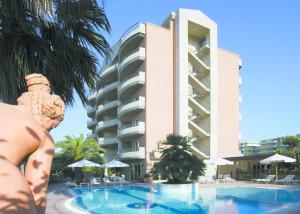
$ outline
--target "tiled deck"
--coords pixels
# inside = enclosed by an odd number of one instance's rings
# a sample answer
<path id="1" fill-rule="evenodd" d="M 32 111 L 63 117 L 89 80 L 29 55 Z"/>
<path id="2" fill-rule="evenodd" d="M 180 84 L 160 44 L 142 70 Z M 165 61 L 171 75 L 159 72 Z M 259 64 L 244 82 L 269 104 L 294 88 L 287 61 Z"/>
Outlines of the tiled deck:
<path id="1" fill-rule="evenodd" d="M 68 192 L 64 186 L 65 185 L 60 184 L 57 184 L 53 185 L 49 185 L 49 188 L 47 196 L 47 201 L 46 214 L 69 214 L 74 213 L 69 211 L 64 208 L 64 204 L 66 201 L 68 199 L 72 197 Z"/>
<path id="2" fill-rule="evenodd" d="M 47 197 L 48 203 L 47 201 L 47 205 L 46 214 L 71 214 L 74 213 L 69 211 L 64 208 L 64 204 L 66 200 L 72 197 L 65 188 L 64 185 L 58 184 L 54 184 L 56 185 L 50 185 Z M 211 187 L 232 186 L 240 186 L 259 187 L 272 188 L 293 189 L 300 190 L 300 185 L 285 185 L 265 184 L 261 184 L 250 182 L 242 182 L 238 181 L 234 183 L 229 183 L 207 184 L 201 184 L 200 183 L 199 188 Z"/>

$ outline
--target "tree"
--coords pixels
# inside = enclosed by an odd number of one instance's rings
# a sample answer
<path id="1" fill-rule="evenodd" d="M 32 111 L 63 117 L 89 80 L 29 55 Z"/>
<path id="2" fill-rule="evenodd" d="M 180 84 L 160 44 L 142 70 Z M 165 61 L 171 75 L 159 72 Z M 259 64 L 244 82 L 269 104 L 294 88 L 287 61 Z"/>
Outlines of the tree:
<path id="1" fill-rule="evenodd" d="M 103 155 L 105 153 L 105 149 L 102 148 L 94 138 L 85 138 L 83 134 L 78 137 L 70 136 L 66 136 L 64 140 L 56 143 L 57 152 L 56 152 L 53 160 L 52 171 L 56 173 L 61 172 L 66 169 L 68 165 L 74 162 L 84 159 L 92 161 L 97 163 L 102 164 L 106 162 L 106 160 Z"/>
<path id="2" fill-rule="evenodd" d="M 186 183 L 192 180 L 196 180 L 199 175 L 203 175 L 205 170 L 205 165 L 201 159 L 192 154 L 189 143 L 187 138 L 179 135 L 168 135 L 165 141 L 163 141 L 164 148 L 162 152 L 161 160 L 155 164 L 151 172 L 155 176 L 160 175 L 168 180 L 168 183 Z"/>
<path id="3" fill-rule="evenodd" d="M 296 161 L 294 164 L 283 164 L 291 170 L 292 168 L 298 170 L 296 171 L 300 172 L 300 137 L 298 136 L 285 136 L 287 137 L 282 137 L 277 140 L 280 142 L 280 143 L 288 146 L 287 149 L 279 149 L 277 152 L 283 155 L 285 155 L 293 158 L 297 160 Z"/>
<path id="4" fill-rule="evenodd" d="M 15 104 L 18 96 L 26 90 L 24 77 L 28 74 L 33 73 L 40 73 L 47 77 L 50 82 L 53 92 L 61 97 L 67 105 L 73 104 L 74 100 L 74 91 L 76 91 L 83 103 L 87 103 L 86 88 L 94 89 L 97 72 L 99 66 L 98 54 L 107 58 L 110 53 L 109 45 L 102 33 L 110 33 L 110 25 L 103 8 L 98 5 L 97 0 L 40 0 L 36 1 L 30 0 L 0 0 L 0 100 L 8 103 Z"/>

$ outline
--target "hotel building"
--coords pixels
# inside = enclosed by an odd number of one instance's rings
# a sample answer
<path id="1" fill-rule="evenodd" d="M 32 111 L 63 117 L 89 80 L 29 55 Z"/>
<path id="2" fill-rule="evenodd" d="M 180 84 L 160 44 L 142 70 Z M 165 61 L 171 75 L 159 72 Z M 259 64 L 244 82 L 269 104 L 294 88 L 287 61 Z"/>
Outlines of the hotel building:
<path id="1" fill-rule="evenodd" d="M 288 147 L 288 145 L 282 144 L 278 138 L 274 138 L 272 139 L 262 140 L 257 143 L 251 142 L 244 142 L 240 143 L 240 150 L 242 154 L 246 156 L 251 155 L 273 154 L 276 153 L 277 149 L 281 149 L 286 150 Z"/>
<path id="2" fill-rule="evenodd" d="M 88 128 L 92 130 L 91 137 L 95 137 L 106 150 L 106 155 L 109 160 L 116 158 L 129 164 L 129 168 L 122 169 L 127 179 L 139 180 L 152 168 L 154 163 L 159 160 L 160 156 L 159 142 L 165 139 L 167 135 L 172 133 L 190 137 L 192 151 L 207 164 L 206 174 L 210 176 L 216 173 L 215 161 L 219 157 L 239 154 L 239 123 L 240 119 L 239 106 L 241 99 L 239 88 L 241 81 L 239 73 L 241 66 L 241 59 L 234 53 L 218 48 L 217 39 L 217 24 L 200 11 L 188 9 L 180 9 L 175 13 L 171 13 L 160 26 L 149 23 L 141 23 L 129 29 L 113 47 L 113 53 L 102 69 L 97 84 L 97 89 L 89 98 L 89 106 L 87 114 L 91 118 L 87 123 Z"/>

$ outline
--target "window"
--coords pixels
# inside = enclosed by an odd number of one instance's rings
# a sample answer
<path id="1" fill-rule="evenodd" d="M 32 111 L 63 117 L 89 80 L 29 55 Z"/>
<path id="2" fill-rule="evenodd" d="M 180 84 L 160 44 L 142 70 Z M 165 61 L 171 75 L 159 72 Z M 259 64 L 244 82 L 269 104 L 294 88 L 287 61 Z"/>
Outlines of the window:
<path id="1" fill-rule="evenodd" d="M 132 144 L 132 151 L 138 151 L 139 149 L 139 140 L 135 140 L 137 141 L 133 141 Z"/>

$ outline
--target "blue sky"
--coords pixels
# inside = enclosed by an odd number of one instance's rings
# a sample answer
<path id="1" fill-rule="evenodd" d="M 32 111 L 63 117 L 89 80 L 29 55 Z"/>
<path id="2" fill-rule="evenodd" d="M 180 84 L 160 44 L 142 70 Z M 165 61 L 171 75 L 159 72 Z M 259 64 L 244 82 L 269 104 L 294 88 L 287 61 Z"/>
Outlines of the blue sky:
<path id="1" fill-rule="evenodd" d="M 296 0 L 279 1 L 269 0 L 225 0 L 123 0 L 105 0 L 105 9 L 111 24 L 113 33 L 107 39 L 112 43 L 116 42 L 129 27 L 138 22 L 150 22 L 160 25 L 169 13 L 180 8 L 199 9 L 218 24 L 218 39 L 219 47 L 232 51 L 240 55 L 243 61 L 243 66 L 241 73 L 243 80 L 241 91 L 243 98 L 241 109 L 243 120 L 240 127 L 243 134 L 242 140 L 256 140 L 300 133 L 300 37 L 300 11 L 300 1 Z M 62 140 L 65 135 L 73 135 L 86 134 L 90 131 L 86 128 L 87 116 L 85 111 L 77 97 L 76 104 L 67 109 L 65 119 L 61 125 L 52 131 L 55 140 Z"/>

